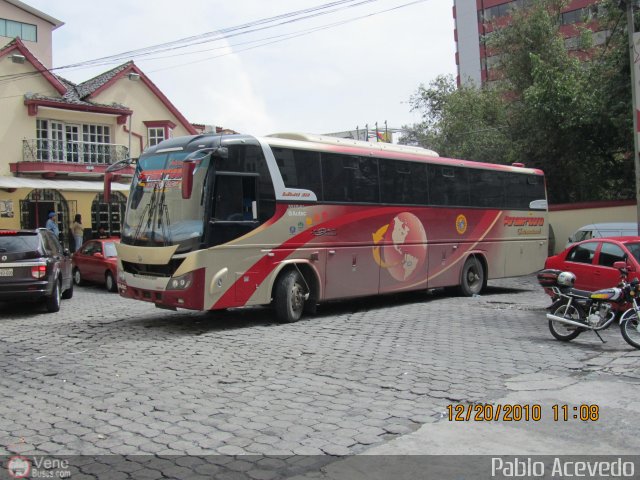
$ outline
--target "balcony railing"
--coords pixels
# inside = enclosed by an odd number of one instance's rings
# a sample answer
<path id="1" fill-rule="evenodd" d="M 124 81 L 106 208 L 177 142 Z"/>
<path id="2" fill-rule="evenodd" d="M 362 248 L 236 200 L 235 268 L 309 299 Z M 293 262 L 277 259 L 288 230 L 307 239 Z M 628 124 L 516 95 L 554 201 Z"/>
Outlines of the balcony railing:
<path id="1" fill-rule="evenodd" d="M 30 162 L 52 162 L 99 165 L 108 165 L 127 158 L 128 154 L 128 148 L 123 145 L 90 142 L 34 139 L 23 139 L 23 161 Z"/>

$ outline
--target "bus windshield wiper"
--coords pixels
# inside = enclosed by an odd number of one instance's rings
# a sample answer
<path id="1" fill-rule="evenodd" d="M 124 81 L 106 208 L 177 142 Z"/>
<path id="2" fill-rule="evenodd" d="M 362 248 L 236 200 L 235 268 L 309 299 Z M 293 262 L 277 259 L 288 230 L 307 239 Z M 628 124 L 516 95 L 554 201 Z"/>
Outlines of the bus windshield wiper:
<path id="1" fill-rule="evenodd" d="M 170 221 L 168 209 L 165 200 L 165 184 L 166 178 L 163 178 L 159 183 L 155 183 L 153 189 L 149 203 L 145 206 L 133 237 L 134 242 L 139 239 L 143 225 L 146 227 L 146 232 L 150 232 L 151 241 L 155 239 L 156 228 L 162 232 L 162 241 L 164 245 L 170 244 L 170 239 L 168 233 L 170 226 Z"/>

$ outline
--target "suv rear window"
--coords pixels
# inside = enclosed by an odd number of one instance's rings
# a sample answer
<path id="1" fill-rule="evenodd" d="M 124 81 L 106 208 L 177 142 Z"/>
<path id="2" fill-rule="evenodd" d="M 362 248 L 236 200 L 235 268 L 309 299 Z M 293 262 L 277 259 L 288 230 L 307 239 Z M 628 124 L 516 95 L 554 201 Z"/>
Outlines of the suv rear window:
<path id="1" fill-rule="evenodd" d="M 0 235 L 0 253 L 18 253 L 38 251 L 40 242 L 37 234 L 19 234 L 17 235 Z"/>

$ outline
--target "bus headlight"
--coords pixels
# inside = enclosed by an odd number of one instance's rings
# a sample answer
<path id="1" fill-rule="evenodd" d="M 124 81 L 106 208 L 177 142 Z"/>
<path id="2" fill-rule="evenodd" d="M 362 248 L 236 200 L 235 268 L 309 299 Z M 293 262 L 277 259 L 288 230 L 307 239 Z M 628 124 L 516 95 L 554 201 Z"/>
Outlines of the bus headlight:
<path id="1" fill-rule="evenodd" d="M 167 286 L 167 290 L 184 290 L 188 288 L 192 285 L 193 281 L 193 271 L 188 273 L 181 276 L 170 279 Z"/>

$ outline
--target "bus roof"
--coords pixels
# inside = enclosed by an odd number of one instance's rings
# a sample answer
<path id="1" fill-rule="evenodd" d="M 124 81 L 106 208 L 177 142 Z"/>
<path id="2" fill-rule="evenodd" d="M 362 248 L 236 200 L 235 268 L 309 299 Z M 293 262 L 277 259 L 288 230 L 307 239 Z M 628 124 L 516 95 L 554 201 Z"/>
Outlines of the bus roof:
<path id="1" fill-rule="evenodd" d="M 447 158 L 439 156 L 437 152 L 420 147 L 391 144 L 383 142 L 370 142 L 319 135 L 299 133 L 276 133 L 261 138 L 271 146 L 287 148 L 302 148 L 320 151 L 330 151 L 336 149 L 345 149 L 340 153 L 349 153 L 349 151 L 355 155 L 370 154 L 386 154 L 390 156 L 397 153 L 405 155 L 407 160 L 420 161 L 427 161 L 443 165 L 459 166 L 475 168 L 508 171 L 520 173 L 543 175 L 541 170 L 524 167 Z"/>
<path id="2" fill-rule="evenodd" d="M 438 152 L 420 147 L 393 144 L 384 142 L 367 142 L 358 140 L 320 135 L 288 132 L 286 133 L 278 133 L 267 135 L 267 142 L 274 145 L 272 138 L 292 140 L 328 145 L 345 146 L 359 148 L 364 148 L 370 150 L 371 152 L 382 151 L 402 153 L 408 153 L 418 155 L 423 155 L 429 157 L 438 157 Z"/>
<path id="3" fill-rule="evenodd" d="M 155 146 L 147 148 L 144 153 L 150 154 L 178 150 L 185 150 L 190 151 L 208 147 L 214 147 L 230 143 L 263 142 L 273 147 L 301 149 L 358 155 L 378 155 L 386 157 L 393 157 L 400 153 L 408 161 L 426 162 L 445 165 L 532 174 L 543 175 L 542 170 L 517 166 L 487 163 L 468 160 L 453 159 L 439 156 L 435 151 L 419 147 L 393 144 L 382 142 L 369 142 L 328 136 L 290 132 L 273 134 L 258 138 L 249 135 L 237 134 L 206 134 L 202 135 L 177 137 L 166 140 Z"/>

